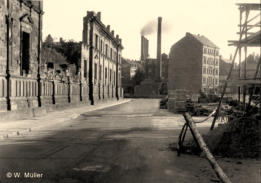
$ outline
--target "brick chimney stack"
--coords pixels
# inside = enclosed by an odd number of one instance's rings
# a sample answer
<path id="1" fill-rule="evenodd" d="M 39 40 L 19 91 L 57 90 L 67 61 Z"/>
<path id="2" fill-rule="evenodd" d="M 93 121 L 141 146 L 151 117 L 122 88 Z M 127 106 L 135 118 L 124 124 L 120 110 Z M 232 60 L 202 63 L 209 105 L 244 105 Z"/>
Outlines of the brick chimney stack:
<path id="1" fill-rule="evenodd" d="M 157 39 L 157 59 L 159 67 L 158 67 L 159 69 L 158 74 L 157 74 L 160 80 L 161 77 L 162 79 L 162 65 L 161 50 L 161 39 L 162 23 L 162 17 L 158 17 L 158 24 Z"/>

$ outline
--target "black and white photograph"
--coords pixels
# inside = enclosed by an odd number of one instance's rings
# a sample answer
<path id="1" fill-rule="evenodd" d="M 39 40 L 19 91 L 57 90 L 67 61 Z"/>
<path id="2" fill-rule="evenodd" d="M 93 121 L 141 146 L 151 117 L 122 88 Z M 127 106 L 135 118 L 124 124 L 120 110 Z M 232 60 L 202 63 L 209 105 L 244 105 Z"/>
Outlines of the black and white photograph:
<path id="1" fill-rule="evenodd" d="M 261 4 L 259 0 L 110 0 L 0 0 L 0 183 L 261 183 Z"/>

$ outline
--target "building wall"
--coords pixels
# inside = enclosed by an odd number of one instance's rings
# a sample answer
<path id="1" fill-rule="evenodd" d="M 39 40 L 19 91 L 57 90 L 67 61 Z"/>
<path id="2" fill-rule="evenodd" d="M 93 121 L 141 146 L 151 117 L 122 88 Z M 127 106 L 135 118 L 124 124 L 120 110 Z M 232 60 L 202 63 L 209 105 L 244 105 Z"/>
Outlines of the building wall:
<path id="1" fill-rule="evenodd" d="M 102 99 L 116 98 L 117 88 L 119 96 L 122 96 L 121 77 L 121 49 L 122 51 L 121 41 L 118 36 L 114 37 L 114 31 L 110 31 L 110 28 L 103 25 L 100 20 L 100 13 L 96 14 L 93 12 L 88 12 L 87 16 L 84 18 L 83 29 L 82 60 L 81 58 L 82 77 L 82 81 L 88 84 L 90 89 L 89 92 L 89 97 L 93 97 L 93 101 L 97 102 Z M 91 43 L 93 47 L 92 52 L 92 56 L 90 55 Z M 93 25 L 93 31 L 91 34 L 91 28 Z M 93 23 L 91 23 L 91 19 L 94 19 Z M 118 88 L 117 85 L 117 78 L 118 80 Z M 118 63 L 118 70 L 117 67 L 117 61 Z M 91 88 L 91 87 L 93 87 L 93 92 Z"/>
<path id="2" fill-rule="evenodd" d="M 207 93 L 213 92 L 217 93 L 219 86 L 219 49 L 215 47 L 208 46 L 203 44 L 196 38 L 191 34 L 187 33 L 185 37 L 178 42 L 172 47 L 170 55 L 169 77 L 169 83 L 168 87 L 172 90 L 179 89 L 185 89 L 190 91 L 193 93 L 197 93 L 201 90 Z"/>
<path id="3" fill-rule="evenodd" d="M 39 14 L 40 12 L 38 7 L 33 6 L 31 9 L 27 1 L 9 0 L 9 12 L 7 5 L 8 0 L 0 0 L 0 103 L 2 111 L 8 110 L 18 110 L 30 107 L 30 106 L 37 107 L 38 103 L 37 99 L 38 93 L 37 77 L 38 71 L 38 54 L 39 36 L 39 23 L 42 24 Z M 24 46 L 22 39 L 24 34 L 29 35 L 27 38 L 28 44 L 29 59 L 26 59 L 29 63 L 26 71 L 22 69 L 23 61 L 22 47 Z M 9 13 L 9 70 L 7 67 L 7 30 L 6 17 Z M 8 82 L 10 86 L 8 90 Z"/>
<path id="4" fill-rule="evenodd" d="M 219 55 L 219 49 L 215 48 L 212 48 L 208 46 L 204 46 L 203 49 L 202 71 L 203 76 L 202 77 L 202 91 L 207 92 L 207 93 L 211 91 L 216 92 L 218 91 L 219 83 L 219 62 L 220 64 Z"/>
<path id="5" fill-rule="evenodd" d="M 168 89 L 170 90 L 183 89 L 188 90 L 192 92 L 197 93 L 199 92 L 201 88 L 202 72 L 201 65 L 202 67 L 202 55 L 203 49 L 201 44 L 192 38 L 186 37 L 182 39 L 171 48 L 170 55 L 169 67 L 168 76 Z"/>

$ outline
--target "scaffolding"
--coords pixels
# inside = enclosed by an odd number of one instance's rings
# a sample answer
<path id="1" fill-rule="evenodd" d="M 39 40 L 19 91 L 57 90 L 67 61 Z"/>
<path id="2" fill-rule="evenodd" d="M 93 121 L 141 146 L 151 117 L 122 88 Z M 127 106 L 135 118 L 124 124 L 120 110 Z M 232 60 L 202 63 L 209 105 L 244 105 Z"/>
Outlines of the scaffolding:
<path id="1" fill-rule="evenodd" d="M 259 48 L 261 53 L 261 3 L 238 3 L 237 5 L 239 8 L 240 13 L 239 22 L 239 32 L 236 33 L 239 34 L 239 40 L 234 40 L 228 41 L 228 46 L 235 46 L 236 50 L 234 54 L 231 67 L 222 91 L 220 102 L 219 102 L 211 128 L 212 129 L 214 128 L 215 122 L 218 116 L 219 111 L 227 86 L 229 85 L 238 86 L 238 103 L 241 104 L 241 88 L 242 90 L 242 98 L 243 110 L 246 111 L 251 104 L 253 94 L 259 91 L 259 113 L 261 116 L 261 66 L 260 61 L 261 63 L 261 56 L 259 59 L 254 76 L 250 78 L 247 77 L 247 65 L 248 47 L 254 47 Z M 238 55 L 239 68 L 238 71 L 238 79 L 231 79 L 231 73 L 234 67 L 235 61 Z M 248 96 L 249 102 L 248 100 L 248 104 L 246 100 L 247 93 L 247 89 L 251 89 Z M 243 50 L 244 61 L 244 65 L 242 62 L 242 52 Z"/>

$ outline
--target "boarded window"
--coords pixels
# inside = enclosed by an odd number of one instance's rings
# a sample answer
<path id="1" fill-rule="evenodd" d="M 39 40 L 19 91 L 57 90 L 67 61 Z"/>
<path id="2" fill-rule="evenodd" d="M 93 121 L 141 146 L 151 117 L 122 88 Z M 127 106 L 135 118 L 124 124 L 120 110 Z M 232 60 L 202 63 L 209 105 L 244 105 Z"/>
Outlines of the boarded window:
<path id="1" fill-rule="evenodd" d="M 88 42 L 88 25 L 86 21 L 87 20 L 84 20 L 84 24 L 83 35 L 83 41 L 86 45 Z"/>
<path id="2" fill-rule="evenodd" d="M 107 82 L 107 68 L 105 68 L 105 86 Z"/>
<path id="3" fill-rule="evenodd" d="M 99 69 L 99 80 L 103 79 L 102 78 L 101 75 L 102 67 L 100 64 Z"/>
<path id="4" fill-rule="evenodd" d="M 110 79 L 110 83 L 112 78 L 112 76 L 111 78 L 112 74 L 112 70 L 110 68 L 110 77 L 109 75 Z"/>
<path id="5" fill-rule="evenodd" d="M 98 36 L 99 35 L 95 34 L 95 48 L 98 49 Z"/>
<path id="6" fill-rule="evenodd" d="M 114 70 L 114 85 L 116 85 L 116 84 L 115 81 L 116 83 L 116 79 L 115 76 L 116 78 L 115 72 Z"/>
<path id="7" fill-rule="evenodd" d="M 101 39 L 100 44 L 100 50 L 102 53 L 103 49 L 103 41 Z"/>
<path id="8" fill-rule="evenodd" d="M 105 50 L 105 55 L 107 58 L 108 54 L 108 45 L 106 43 Z"/>
<path id="9" fill-rule="evenodd" d="M 47 65 L 47 69 L 54 69 L 54 63 L 52 62 L 48 62 Z"/>
<path id="10" fill-rule="evenodd" d="M 84 69 L 84 77 L 87 78 L 87 60 L 84 60 L 84 67 L 83 65 Z"/>
<path id="11" fill-rule="evenodd" d="M 30 61 L 30 34 L 25 32 L 22 32 L 22 38 L 21 42 L 22 50 L 21 49 L 22 53 L 22 58 L 21 62 L 22 60 L 21 68 L 22 66 L 22 71 L 27 74 L 29 73 Z"/>
<path id="12" fill-rule="evenodd" d="M 94 76 L 95 81 L 97 78 L 97 63 L 95 63 Z"/>

